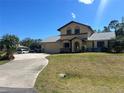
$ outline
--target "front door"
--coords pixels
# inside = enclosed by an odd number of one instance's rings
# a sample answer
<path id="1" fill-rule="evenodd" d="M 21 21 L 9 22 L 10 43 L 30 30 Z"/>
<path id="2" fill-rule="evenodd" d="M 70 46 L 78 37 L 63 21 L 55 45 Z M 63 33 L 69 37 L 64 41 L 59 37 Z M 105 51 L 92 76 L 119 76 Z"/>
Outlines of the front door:
<path id="1" fill-rule="evenodd" d="M 74 47 L 75 52 L 80 52 L 80 46 L 79 42 L 75 42 Z"/>

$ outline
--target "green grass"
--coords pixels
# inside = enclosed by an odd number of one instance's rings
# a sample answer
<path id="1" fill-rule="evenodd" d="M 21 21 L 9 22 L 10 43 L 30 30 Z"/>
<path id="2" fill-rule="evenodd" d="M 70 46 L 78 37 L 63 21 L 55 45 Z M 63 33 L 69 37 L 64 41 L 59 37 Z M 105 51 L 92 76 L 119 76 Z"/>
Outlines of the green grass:
<path id="1" fill-rule="evenodd" d="M 2 65 L 8 62 L 9 61 L 0 61 L 0 65 Z"/>
<path id="2" fill-rule="evenodd" d="M 38 91 L 38 93 L 124 93 L 124 54 L 115 54 L 97 53 L 84 53 L 80 54 L 68 54 L 52 55 L 48 57 L 49 61 L 49 63 L 48 65 L 39 75 L 36 82 L 35 87 Z M 64 78 L 61 78 L 57 75 L 61 73 L 65 73 L 68 75 Z"/>
<path id="3" fill-rule="evenodd" d="M 2 65 L 8 62 L 7 60 L 0 60 L 0 65 Z M 2 51 L 0 51 L 0 58 L 4 56 L 6 53 Z"/>

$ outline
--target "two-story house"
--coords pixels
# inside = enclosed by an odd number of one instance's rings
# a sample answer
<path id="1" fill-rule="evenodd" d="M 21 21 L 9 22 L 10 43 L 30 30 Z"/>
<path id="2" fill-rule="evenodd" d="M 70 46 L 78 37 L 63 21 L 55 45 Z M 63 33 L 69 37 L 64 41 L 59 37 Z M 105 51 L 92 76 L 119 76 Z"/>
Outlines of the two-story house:
<path id="1" fill-rule="evenodd" d="M 98 33 L 93 31 L 91 27 L 87 25 L 73 21 L 72 21 L 67 24 L 66 24 L 57 30 L 61 33 L 60 34 L 59 36 L 51 37 L 48 38 L 42 41 L 42 47 L 44 51 L 44 52 L 49 53 L 56 53 L 65 52 L 63 53 L 70 52 L 68 53 L 74 52 L 72 53 L 77 52 L 81 52 L 83 48 L 87 48 L 87 50 L 91 50 L 91 52 L 93 48 L 95 49 L 108 48 L 109 44 L 109 40 L 112 40 L 110 39 L 115 38 L 115 32 L 104 32 Z"/>

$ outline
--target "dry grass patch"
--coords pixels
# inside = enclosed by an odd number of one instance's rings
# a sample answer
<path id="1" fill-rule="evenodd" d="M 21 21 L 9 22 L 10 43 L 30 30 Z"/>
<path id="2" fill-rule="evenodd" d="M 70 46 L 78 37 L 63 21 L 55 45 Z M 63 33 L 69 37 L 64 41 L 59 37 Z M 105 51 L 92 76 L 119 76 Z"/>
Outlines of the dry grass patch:
<path id="1" fill-rule="evenodd" d="M 49 61 L 49 62 L 48 66 L 44 69 L 44 71 L 40 73 L 36 82 L 35 87 L 39 92 L 40 93 L 124 93 L 124 54 L 115 54 L 97 53 L 86 53 L 82 54 L 67 54 L 53 55 L 48 57 Z M 65 73 L 66 75 L 66 77 L 64 78 L 60 78 L 59 75 L 61 73 Z"/>

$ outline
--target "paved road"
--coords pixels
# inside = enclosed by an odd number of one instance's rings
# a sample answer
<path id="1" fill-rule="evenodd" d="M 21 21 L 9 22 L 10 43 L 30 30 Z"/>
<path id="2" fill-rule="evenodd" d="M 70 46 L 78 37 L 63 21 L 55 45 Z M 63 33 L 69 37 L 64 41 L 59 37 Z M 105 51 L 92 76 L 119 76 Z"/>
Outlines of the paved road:
<path id="1" fill-rule="evenodd" d="M 45 54 L 20 54 L 18 55 L 19 54 L 15 55 L 15 60 L 12 61 L 6 64 L 2 65 L 0 65 L 0 93 L 34 93 L 34 90 L 32 89 L 34 86 L 35 81 L 37 77 L 37 76 L 42 69 L 48 64 L 48 60 L 44 57 L 49 56 Z"/>

